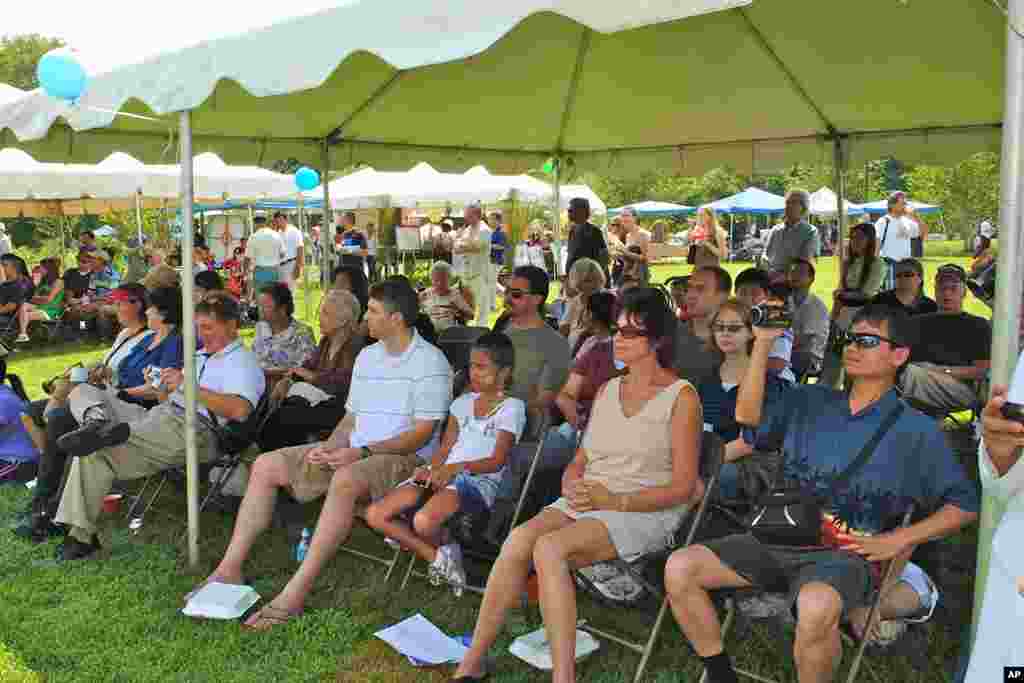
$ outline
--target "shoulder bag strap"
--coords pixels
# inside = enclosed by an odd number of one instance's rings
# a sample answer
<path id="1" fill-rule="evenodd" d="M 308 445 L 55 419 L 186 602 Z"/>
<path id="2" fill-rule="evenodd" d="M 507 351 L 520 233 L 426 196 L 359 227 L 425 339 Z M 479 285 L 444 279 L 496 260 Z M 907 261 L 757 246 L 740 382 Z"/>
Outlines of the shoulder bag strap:
<path id="1" fill-rule="evenodd" d="M 119 350 L 132 339 L 148 331 L 148 329 L 144 327 L 139 331 L 121 341 L 110 353 L 106 358 L 103 365 L 109 367 L 109 361 L 116 355 Z"/>
<path id="2" fill-rule="evenodd" d="M 879 246 L 879 254 L 881 254 L 881 251 L 884 247 L 886 241 L 887 235 L 891 220 L 889 216 L 886 216 L 886 220 L 885 227 L 883 234 L 882 240 Z"/>
<path id="3" fill-rule="evenodd" d="M 855 460 L 842 471 L 831 483 L 828 490 L 828 497 L 832 496 L 846 484 L 852 476 L 865 466 L 872 456 L 881 440 L 903 413 L 904 407 L 901 401 L 886 417 L 876 432 L 863 448 Z"/>

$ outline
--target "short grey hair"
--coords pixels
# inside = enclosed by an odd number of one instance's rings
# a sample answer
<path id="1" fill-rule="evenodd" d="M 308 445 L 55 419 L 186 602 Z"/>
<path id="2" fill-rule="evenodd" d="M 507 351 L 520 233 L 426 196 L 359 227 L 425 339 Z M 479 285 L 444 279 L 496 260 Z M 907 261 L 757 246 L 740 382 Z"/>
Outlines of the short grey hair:
<path id="1" fill-rule="evenodd" d="M 807 190 L 800 188 L 788 190 L 785 196 L 786 202 L 791 198 L 797 198 L 801 202 L 803 215 L 807 215 L 809 212 L 811 199 L 810 194 Z"/>
<path id="2" fill-rule="evenodd" d="M 576 260 L 571 267 L 569 273 L 569 280 L 574 289 L 578 289 L 578 283 L 582 280 L 590 278 L 594 278 L 598 279 L 600 283 L 597 289 L 603 289 L 607 283 L 605 274 L 599 263 L 593 259 L 585 257 Z"/>
<path id="3" fill-rule="evenodd" d="M 329 309 L 342 319 L 356 324 L 360 321 L 362 314 L 362 307 L 359 301 L 354 294 L 347 290 L 333 289 L 329 289 L 324 296 L 321 302 L 321 307 Z"/>
<path id="4" fill-rule="evenodd" d="M 454 277 L 454 270 L 450 263 L 442 260 L 434 262 L 431 268 L 430 275 L 433 276 L 435 272 L 445 272 L 450 279 Z"/>

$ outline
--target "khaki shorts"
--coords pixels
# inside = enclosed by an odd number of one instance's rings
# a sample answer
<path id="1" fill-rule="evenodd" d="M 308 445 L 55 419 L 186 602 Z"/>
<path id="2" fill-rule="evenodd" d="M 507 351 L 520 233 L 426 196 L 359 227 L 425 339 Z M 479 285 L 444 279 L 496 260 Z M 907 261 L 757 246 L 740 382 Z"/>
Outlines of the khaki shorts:
<path id="1" fill-rule="evenodd" d="M 399 483 L 411 477 L 420 460 L 414 455 L 376 454 L 371 457 L 359 460 L 348 466 L 348 471 L 353 477 L 367 485 L 370 500 L 375 500 L 384 496 Z M 335 471 L 309 463 L 305 456 L 315 445 L 291 447 L 279 450 L 274 454 L 284 458 L 288 471 L 289 488 L 293 497 L 300 502 L 309 502 L 326 494 Z"/>

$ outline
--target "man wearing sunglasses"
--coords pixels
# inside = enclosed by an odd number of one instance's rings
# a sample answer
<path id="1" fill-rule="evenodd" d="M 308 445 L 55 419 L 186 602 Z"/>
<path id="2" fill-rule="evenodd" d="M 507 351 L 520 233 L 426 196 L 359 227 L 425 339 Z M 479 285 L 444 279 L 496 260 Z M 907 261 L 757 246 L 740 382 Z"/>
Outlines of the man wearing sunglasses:
<path id="1" fill-rule="evenodd" d="M 938 269 L 935 279 L 935 289 L 939 312 L 916 317 L 912 320 L 916 340 L 909 363 L 900 377 L 900 390 L 906 400 L 927 413 L 941 416 L 978 406 L 981 402 L 980 389 L 990 367 L 991 325 L 986 319 L 963 312 L 963 303 L 966 292 L 967 273 L 960 265 L 946 264 Z"/>
<path id="2" fill-rule="evenodd" d="M 819 384 L 794 386 L 763 408 L 767 357 L 779 329 L 755 328 L 755 347 L 737 399 L 736 420 L 749 426 L 742 435 L 749 444 L 782 451 L 784 483 L 807 494 L 825 496 L 823 512 L 832 515 L 843 530 L 828 549 L 765 545 L 748 533 L 717 539 L 676 552 L 665 567 L 665 582 L 675 617 L 706 667 L 711 683 L 734 683 L 738 680 L 723 646 L 719 621 L 708 591 L 751 586 L 774 590 L 786 585 L 797 620 L 794 658 L 800 683 L 831 681 L 841 656 L 840 622 L 867 605 L 876 587 L 877 568 L 870 564 L 909 557 L 915 546 L 950 534 L 975 520 L 979 507 L 978 490 L 968 479 L 935 421 L 905 406 L 895 388 L 897 373 L 909 358 L 907 317 L 896 309 L 867 304 L 854 318 L 843 358 L 852 386 L 849 395 Z M 886 422 L 891 422 L 864 466 L 852 473 L 844 486 L 830 491 L 836 475 L 849 467 Z M 897 527 L 910 502 L 915 502 L 924 519 L 904 528 Z"/>
<path id="3" fill-rule="evenodd" d="M 921 315 L 938 312 L 937 303 L 924 294 L 924 273 L 922 265 L 918 260 L 911 258 L 906 258 L 895 265 L 895 288 L 881 292 L 872 299 L 872 303 L 879 304 L 901 309 L 910 316 Z"/>

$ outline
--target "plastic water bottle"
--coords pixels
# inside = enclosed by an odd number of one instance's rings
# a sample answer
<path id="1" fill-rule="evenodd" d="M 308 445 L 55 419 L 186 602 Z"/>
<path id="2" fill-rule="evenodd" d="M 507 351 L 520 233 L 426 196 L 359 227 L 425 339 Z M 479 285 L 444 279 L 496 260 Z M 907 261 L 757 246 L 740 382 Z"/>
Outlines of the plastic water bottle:
<path id="1" fill-rule="evenodd" d="M 295 556 L 296 561 L 300 563 L 304 561 L 308 551 L 311 536 L 311 532 L 307 527 L 302 530 L 301 538 L 296 547 Z"/>
<path id="2" fill-rule="evenodd" d="M 129 526 L 129 530 L 132 535 L 138 535 L 143 525 L 143 519 L 140 517 L 135 517 L 130 520 Z"/>

